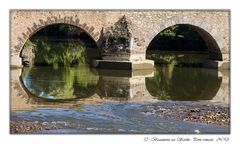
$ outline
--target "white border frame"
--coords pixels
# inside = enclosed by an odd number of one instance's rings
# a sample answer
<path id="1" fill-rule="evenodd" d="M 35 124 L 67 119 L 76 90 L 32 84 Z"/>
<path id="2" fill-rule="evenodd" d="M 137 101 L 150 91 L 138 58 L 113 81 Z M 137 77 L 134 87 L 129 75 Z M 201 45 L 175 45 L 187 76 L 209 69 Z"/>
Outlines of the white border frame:
<path id="1" fill-rule="evenodd" d="M 130 143 L 135 144 L 150 143 L 173 144 L 178 143 L 185 144 L 200 143 L 198 142 L 143 142 L 146 136 L 150 138 L 154 137 L 163 138 L 173 137 L 176 138 L 180 137 L 187 138 L 185 137 L 191 138 L 196 137 L 201 138 L 213 138 L 215 139 L 225 137 L 230 138 L 230 141 L 216 142 L 203 142 L 203 144 L 213 144 L 218 143 L 229 144 L 238 143 L 239 130 L 239 124 L 240 120 L 239 116 L 240 97 L 238 94 L 238 81 L 240 81 L 240 58 L 239 34 L 240 32 L 240 10 L 238 0 L 185 0 L 122 0 L 120 1 L 114 0 L 44 0 L 0 0 L 0 15 L 1 20 L 0 24 L 1 48 L 0 46 L 1 62 L 1 68 L 0 72 L 1 88 L 0 113 L 0 130 L 1 138 L 0 143 L 3 144 L 50 144 L 73 144 L 77 143 L 90 144 L 98 143 L 111 144 L 115 144 Z M 231 11 L 231 78 L 231 134 L 227 135 L 154 135 L 9 135 L 9 89 L 9 54 L 9 9 L 230 9 Z"/>

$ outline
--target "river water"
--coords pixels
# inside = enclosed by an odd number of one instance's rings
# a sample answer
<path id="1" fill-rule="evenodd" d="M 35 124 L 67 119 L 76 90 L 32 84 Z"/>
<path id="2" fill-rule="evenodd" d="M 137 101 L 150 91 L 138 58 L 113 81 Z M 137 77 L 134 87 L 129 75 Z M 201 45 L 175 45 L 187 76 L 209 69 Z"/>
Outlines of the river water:
<path id="1" fill-rule="evenodd" d="M 52 68 L 54 67 L 26 67 L 22 69 L 20 80 L 23 86 L 28 93 L 28 100 L 29 108 L 21 108 L 21 106 L 11 111 L 11 123 L 16 123 L 23 122 L 27 125 L 31 125 L 50 126 L 51 128 L 30 131 L 18 132 L 21 133 L 81 133 L 87 134 L 116 133 L 160 133 L 158 134 L 168 133 L 229 133 L 229 124 L 225 125 L 213 123 L 207 123 L 200 121 L 188 121 L 178 118 L 179 116 L 170 117 L 164 116 L 158 116 L 153 113 L 149 114 L 149 107 L 156 106 L 161 109 L 168 109 L 173 113 L 181 115 L 179 108 L 189 109 L 196 108 L 203 109 L 202 111 L 225 109 L 229 109 L 229 94 L 228 72 L 202 68 L 162 66 L 156 65 L 153 70 L 124 71 L 91 69 L 87 64 L 81 66 Z M 212 113 L 202 114 L 203 115 L 209 115 Z"/>
<path id="2" fill-rule="evenodd" d="M 212 69 L 188 67 L 181 67 L 170 65 L 165 66 L 156 64 L 154 70 L 137 70 L 133 71 L 93 69 L 88 65 L 80 64 L 81 65 L 62 67 L 61 65 L 49 66 L 40 66 L 26 67 L 19 69 L 11 70 L 11 133 L 20 133 L 81 134 L 100 134 L 104 133 L 111 134 L 125 133 L 129 134 L 142 133 L 155 133 L 159 134 L 174 133 L 188 134 L 201 133 L 229 133 L 229 70 L 221 71 Z M 37 40 L 39 47 L 35 60 L 41 64 L 43 60 L 55 63 L 56 59 L 60 59 L 63 54 L 75 56 L 75 54 L 85 54 L 90 59 L 99 57 L 99 53 L 93 48 L 86 49 L 82 51 L 81 43 L 77 41 L 41 41 Z M 90 61 L 82 57 L 77 60 L 83 63 Z M 196 55 L 190 57 L 196 57 Z"/>

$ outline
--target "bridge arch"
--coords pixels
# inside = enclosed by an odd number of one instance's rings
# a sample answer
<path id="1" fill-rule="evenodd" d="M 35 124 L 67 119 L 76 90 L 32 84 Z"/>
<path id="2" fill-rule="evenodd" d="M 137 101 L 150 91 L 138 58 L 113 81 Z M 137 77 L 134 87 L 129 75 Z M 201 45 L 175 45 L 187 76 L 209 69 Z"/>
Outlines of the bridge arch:
<path id="1" fill-rule="evenodd" d="M 214 33 L 212 28 L 209 26 L 205 24 L 195 22 L 195 23 L 184 22 L 180 22 L 176 21 L 177 22 L 172 21 L 170 22 L 166 22 L 166 24 L 162 25 L 159 27 L 158 27 L 151 32 L 150 31 L 149 38 L 148 40 L 147 38 L 147 43 L 146 50 L 147 52 L 148 47 L 152 41 L 159 33 L 168 28 L 172 26 L 179 25 L 184 25 L 189 27 L 198 33 L 200 36 L 204 41 L 206 46 L 207 46 L 209 53 L 209 59 L 218 61 L 222 61 L 223 59 L 223 57 L 220 46 L 220 42 L 218 42 L 213 33 Z"/>
<path id="2" fill-rule="evenodd" d="M 79 27 L 91 36 L 96 42 L 100 46 L 105 28 L 109 28 L 124 15 L 127 17 L 130 23 L 129 27 L 132 35 L 131 39 L 129 63 L 152 63 L 152 61 L 146 59 L 146 50 L 148 45 L 155 36 L 164 29 L 173 25 L 180 24 L 188 24 L 196 27 L 202 35 L 207 35 L 213 37 L 206 40 L 217 42 L 215 43 L 208 43 L 212 45 L 208 47 L 217 47 L 215 48 L 211 48 L 211 58 L 215 61 L 207 61 L 212 63 L 213 66 L 225 68 L 229 68 L 229 64 L 230 58 L 229 54 L 230 48 L 230 36 L 229 38 L 230 30 L 230 14 L 229 10 L 163 10 L 154 11 L 150 10 L 142 11 L 113 11 L 91 10 L 86 11 L 78 10 L 10 10 L 10 47 L 11 67 L 21 67 L 21 59 L 19 56 L 21 49 L 33 32 L 49 24 L 59 23 L 70 24 Z M 221 57 L 223 59 L 220 63 Z M 138 67 L 133 67 L 134 69 Z"/>
<path id="3" fill-rule="evenodd" d="M 25 46 L 25 45 L 30 38 L 40 31 L 46 29 L 44 28 L 50 27 L 56 25 L 63 24 L 63 25 L 75 27 L 75 28 L 80 30 L 91 39 L 95 46 L 99 49 L 98 39 L 95 37 L 94 32 L 92 32 L 94 29 L 94 27 L 89 28 L 86 24 L 84 24 L 82 25 L 76 22 L 71 20 L 69 21 L 62 22 L 61 20 L 58 21 L 57 19 L 54 21 L 49 18 L 48 19 L 49 22 L 43 22 L 41 23 L 41 20 L 39 20 L 41 24 L 38 25 L 35 24 L 37 23 L 33 23 L 33 25 L 32 29 L 28 28 L 28 32 L 26 37 L 23 33 L 23 38 L 18 38 L 18 39 L 23 42 L 19 44 L 18 47 L 19 51 L 18 56 L 21 60 L 23 66 L 22 52 Z"/>
<path id="4" fill-rule="evenodd" d="M 63 24 L 70 25 L 76 27 L 80 29 L 86 34 L 94 41 L 98 48 L 99 48 L 99 32 L 94 32 L 94 29 L 96 29 L 92 26 L 90 26 L 85 23 L 80 23 L 80 21 L 77 17 L 74 21 L 72 17 L 64 17 L 64 18 L 53 16 L 51 17 L 47 17 L 44 21 L 43 19 L 39 19 L 38 22 L 33 22 L 31 27 L 26 27 L 26 28 L 22 34 L 22 36 L 17 37 L 18 41 L 18 44 L 14 46 L 15 52 L 19 53 L 18 54 L 19 59 L 20 58 L 21 52 L 25 44 L 29 38 L 30 38 L 39 31 L 47 27 L 52 25 Z"/>

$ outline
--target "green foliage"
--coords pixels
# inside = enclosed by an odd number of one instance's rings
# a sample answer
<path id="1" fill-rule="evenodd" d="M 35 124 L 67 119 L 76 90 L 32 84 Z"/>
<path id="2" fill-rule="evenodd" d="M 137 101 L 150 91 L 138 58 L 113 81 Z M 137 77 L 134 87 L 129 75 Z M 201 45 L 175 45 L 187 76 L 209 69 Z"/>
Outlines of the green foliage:
<path id="1" fill-rule="evenodd" d="M 154 77 L 152 77 L 146 78 L 146 87 L 149 92 L 152 96 L 154 96 L 160 100 L 177 100 L 184 101 L 207 100 L 212 100 L 213 97 L 216 96 L 217 91 L 218 91 L 222 81 L 222 79 L 218 77 L 217 72 L 218 71 L 206 69 L 192 68 L 181 68 L 170 65 L 164 66 L 160 66 L 162 67 L 155 65 Z"/>
<path id="2" fill-rule="evenodd" d="M 85 35 L 82 36 L 80 41 L 79 33 L 83 33 L 79 28 L 69 25 L 61 24 L 48 26 L 37 33 L 26 42 L 26 45 L 34 46 L 35 55 L 34 64 L 37 65 L 50 65 L 54 67 L 31 67 L 25 68 L 22 75 L 23 81 L 28 90 L 35 95 L 46 98 L 59 99 L 72 99 L 81 97 L 87 97 L 94 91 L 98 77 L 94 76 L 87 68 L 74 67 L 75 64 L 84 65 L 88 63 L 94 57 L 99 57 L 99 51 L 96 45 L 93 40 Z"/>
<path id="3" fill-rule="evenodd" d="M 185 25 L 179 24 L 181 25 L 175 25 L 165 29 L 161 32 L 160 31 L 159 36 L 171 38 L 176 39 L 176 38 L 180 38 L 180 37 L 184 39 L 193 40 L 198 40 L 202 39 L 200 35 L 196 31 L 191 28 L 191 26 Z"/>
<path id="4" fill-rule="evenodd" d="M 176 25 L 169 27 L 165 29 L 156 36 L 154 38 L 151 42 L 148 47 L 148 50 L 154 50 L 173 51 L 192 51 L 199 52 L 208 51 L 208 48 L 204 40 L 195 28 L 190 25 L 184 24 L 179 24 L 181 25 Z"/>
<path id="5" fill-rule="evenodd" d="M 169 67 L 164 67 L 160 69 L 157 66 L 154 70 L 154 77 L 152 78 L 147 78 L 146 81 L 146 87 L 150 94 L 156 97 L 160 100 L 170 100 L 171 98 L 169 94 L 170 84 L 172 76 L 173 69 L 171 65 L 169 70 Z"/>
<path id="6" fill-rule="evenodd" d="M 77 27 L 71 25 L 65 24 L 56 24 L 45 27 L 41 30 L 32 36 L 26 43 L 26 45 L 34 45 L 35 56 L 34 63 L 36 65 L 51 65 L 55 68 L 58 68 L 60 66 L 71 66 L 77 64 L 85 64 L 89 63 L 91 59 L 100 57 L 100 53 L 94 41 L 86 34 L 80 29 Z"/>
<path id="7" fill-rule="evenodd" d="M 36 45 L 37 45 L 35 49 L 36 55 L 35 63 L 46 63 L 55 67 L 57 67 L 60 65 L 69 66 L 73 64 L 85 64 L 86 62 L 87 55 L 86 51 L 86 47 L 82 44 L 77 42 L 69 42 L 63 41 L 51 42 L 44 40 L 40 39 L 36 39 L 38 40 L 35 40 Z"/>
<path id="8" fill-rule="evenodd" d="M 29 39 L 25 42 L 25 46 L 28 47 L 35 47 L 37 45 L 33 44 Z"/>
<path id="9" fill-rule="evenodd" d="M 76 27 L 71 25 L 60 24 L 59 27 L 59 32 L 61 33 L 65 33 L 69 35 L 74 34 L 80 31 L 79 28 Z"/>
<path id="10" fill-rule="evenodd" d="M 77 66 L 75 67 L 59 67 L 55 69 L 51 67 L 27 67 L 23 69 L 22 77 L 25 87 L 34 95 L 45 98 L 50 99 L 67 99 L 84 98 L 90 96 L 94 91 L 96 87 L 98 81 L 98 77 L 91 73 L 89 68 L 84 66 Z"/>
<path id="11" fill-rule="evenodd" d="M 170 54 L 164 54 L 160 51 L 147 51 L 147 56 L 146 54 L 147 59 L 151 59 L 155 61 L 155 63 L 159 63 L 170 64 L 177 64 L 177 56 L 169 53 Z"/>
<path id="12" fill-rule="evenodd" d="M 178 25 L 177 25 L 170 27 L 166 29 L 159 33 L 159 36 L 161 36 L 173 38 L 177 36 L 177 33 Z"/>
<path id="13" fill-rule="evenodd" d="M 62 37 L 70 36 L 73 37 L 78 35 L 83 32 L 82 31 L 82 30 L 77 27 L 71 25 L 65 24 L 53 24 L 55 25 L 51 25 L 44 28 L 35 34 L 35 35 L 40 36 Z"/>
<path id="14" fill-rule="evenodd" d="M 173 64 L 177 63 L 176 60 L 176 56 L 174 55 L 160 55 L 159 58 L 159 60 L 161 60 L 165 63 L 175 63 Z"/>
<path id="15" fill-rule="evenodd" d="M 192 52 L 194 53 L 188 52 L 190 53 L 166 51 L 154 50 L 149 50 L 146 55 L 147 59 L 150 59 L 155 61 L 155 63 L 170 64 L 176 65 L 183 64 L 183 63 L 191 65 L 204 63 L 205 60 L 208 59 L 208 53 L 198 53 Z"/>

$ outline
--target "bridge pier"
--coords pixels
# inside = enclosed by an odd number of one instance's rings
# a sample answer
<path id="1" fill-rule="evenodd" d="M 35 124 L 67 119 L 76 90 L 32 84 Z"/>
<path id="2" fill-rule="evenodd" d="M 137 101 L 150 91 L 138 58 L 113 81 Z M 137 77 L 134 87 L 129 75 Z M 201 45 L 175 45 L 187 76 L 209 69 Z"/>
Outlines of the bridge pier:
<path id="1" fill-rule="evenodd" d="M 132 32 L 133 26 L 132 27 L 132 23 L 124 14 L 118 21 L 109 27 L 104 28 L 102 32 L 102 42 L 100 46 L 102 58 L 102 60 L 94 60 L 92 63 L 92 67 L 96 68 L 107 69 L 120 69 L 125 70 L 144 69 L 153 69 L 154 67 L 154 61 L 145 59 L 145 54 L 133 54 L 133 50 L 135 49 L 134 42 L 135 44 L 134 35 Z"/>
<path id="2" fill-rule="evenodd" d="M 38 31 L 47 26 L 60 23 L 73 25 L 81 29 L 95 41 L 101 53 L 101 60 L 95 60 L 92 62 L 92 66 L 98 68 L 109 68 L 109 65 L 117 69 L 150 69 L 154 67 L 154 62 L 146 59 L 145 55 L 149 44 L 158 33 L 171 26 L 182 24 L 187 25 L 196 30 L 201 35 L 209 48 L 210 58 L 216 61 L 207 60 L 205 64 L 208 67 L 222 69 L 229 69 L 230 57 L 230 27 L 229 23 L 230 11 L 226 10 L 213 11 L 209 10 L 193 10 L 189 11 L 183 10 L 159 10 L 155 11 L 149 10 L 138 11 L 133 10 L 115 11 L 91 10 L 86 11 L 76 10 L 73 11 L 69 10 L 10 10 L 11 33 L 10 43 L 11 67 L 22 67 L 22 58 L 19 57 L 26 41 L 34 34 Z"/>
<path id="3" fill-rule="evenodd" d="M 230 69 L 230 62 L 225 60 L 226 61 L 220 61 L 210 60 L 206 60 L 203 64 L 204 67 L 208 68 L 212 68 L 216 69 L 225 70 Z"/>
<path id="4" fill-rule="evenodd" d="M 153 69 L 154 67 L 154 61 L 150 60 L 135 61 L 125 61 L 103 60 L 93 60 L 92 64 L 90 65 L 95 68 L 106 69 L 116 69 L 129 70 L 146 69 Z"/>
<path id="5" fill-rule="evenodd" d="M 13 55 L 12 57 L 11 55 L 11 59 L 10 62 L 11 60 L 10 64 L 11 63 L 10 67 L 16 68 L 20 68 L 23 67 L 21 58 L 17 55 Z"/>
<path id="6" fill-rule="evenodd" d="M 157 100 L 148 92 L 148 91 L 146 87 L 145 80 L 146 78 L 155 76 L 154 75 L 154 71 L 152 70 L 138 70 L 134 71 L 124 70 L 94 70 L 93 72 L 97 73 L 100 76 L 99 81 L 99 85 L 96 92 L 102 99 L 113 101 L 119 101 L 140 102 L 148 102 Z"/>

